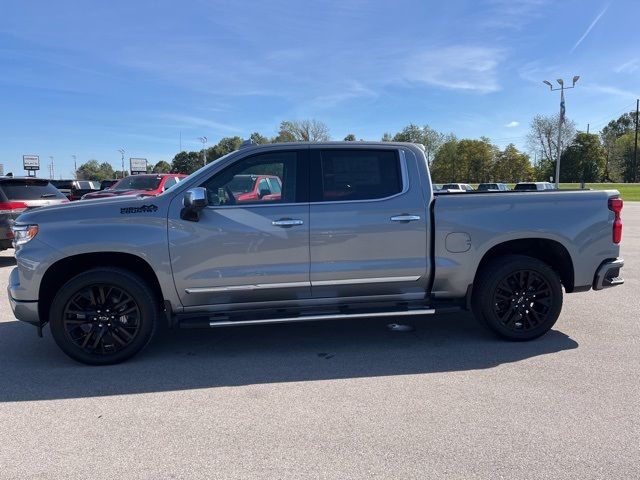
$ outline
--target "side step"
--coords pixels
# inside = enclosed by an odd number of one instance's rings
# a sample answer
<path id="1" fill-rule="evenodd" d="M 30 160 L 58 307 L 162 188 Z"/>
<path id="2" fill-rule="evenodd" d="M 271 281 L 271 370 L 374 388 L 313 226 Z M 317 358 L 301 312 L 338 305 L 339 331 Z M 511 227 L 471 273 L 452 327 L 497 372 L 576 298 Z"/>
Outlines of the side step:
<path id="1" fill-rule="evenodd" d="M 310 313 L 302 313 L 291 316 L 276 316 L 248 319 L 246 316 L 234 319 L 226 315 L 213 316 L 204 314 L 196 315 L 184 315 L 178 316 L 174 324 L 184 329 L 201 328 L 209 328 L 287 323 L 348 319 L 390 317 L 399 317 L 440 314 L 461 311 L 459 307 L 448 307 L 442 308 L 435 308 L 425 307 L 397 310 L 360 311 L 352 312 Z"/>
<path id="2" fill-rule="evenodd" d="M 275 318 L 267 319 L 245 320 L 217 320 L 209 322 L 209 327 L 217 327 L 240 326 L 297 322 L 329 320 L 344 319 L 367 318 L 394 316 L 430 315 L 435 313 L 435 309 L 418 309 L 414 310 L 391 311 L 383 312 L 357 313 L 346 313 L 311 315 L 303 315 L 292 317 Z"/>

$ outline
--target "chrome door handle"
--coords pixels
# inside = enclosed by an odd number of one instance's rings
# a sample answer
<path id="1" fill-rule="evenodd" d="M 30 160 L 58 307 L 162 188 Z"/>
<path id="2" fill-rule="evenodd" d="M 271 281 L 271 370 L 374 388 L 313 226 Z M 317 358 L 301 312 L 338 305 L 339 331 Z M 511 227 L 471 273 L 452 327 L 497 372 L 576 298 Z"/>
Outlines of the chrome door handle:
<path id="1" fill-rule="evenodd" d="M 403 215 L 392 216 L 389 220 L 396 222 L 407 222 L 420 220 L 421 216 L 417 215 L 401 214 Z"/>
<path id="2" fill-rule="evenodd" d="M 303 220 L 295 219 L 282 219 L 278 220 L 272 221 L 272 225 L 274 226 L 285 227 L 290 227 L 304 224 Z"/>

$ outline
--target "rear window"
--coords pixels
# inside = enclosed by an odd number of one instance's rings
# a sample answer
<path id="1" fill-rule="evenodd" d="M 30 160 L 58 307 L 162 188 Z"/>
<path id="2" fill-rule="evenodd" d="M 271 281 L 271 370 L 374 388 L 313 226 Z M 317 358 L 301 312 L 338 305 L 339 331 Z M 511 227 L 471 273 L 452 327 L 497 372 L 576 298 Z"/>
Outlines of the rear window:
<path id="1" fill-rule="evenodd" d="M 481 184 L 478 186 L 478 190 L 481 191 L 489 190 L 493 189 L 495 190 L 499 189 L 498 185 L 496 184 Z"/>
<path id="2" fill-rule="evenodd" d="M 537 188 L 536 184 L 532 183 L 520 183 L 515 186 L 514 190 L 537 190 Z"/>
<path id="3" fill-rule="evenodd" d="M 55 187 L 59 189 L 71 189 L 73 186 L 73 180 L 51 180 L 50 183 Z"/>
<path id="4" fill-rule="evenodd" d="M 39 200 L 45 198 L 58 198 L 62 199 L 67 198 L 47 180 L 37 179 L 13 179 L 0 182 L 0 189 L 9 201 L 18 200 Z"/>
<path id="5" fill-rule="evenodd" d="M 322 200 L 327 201 L 356 200 L 365 200 L 389 197 L 402 191 L 402 182 L 397 152 L 389 150 L 324 150 L 322 154 Z"/>
<path id="6" fill-rule="evenodd" d="M 79 189 L 88 190 L 86 189 L 91 189 L 95 190 L 99 189 L 99 185 L 97 182 L 89 181 L 78 181 L 77 184 Z"/>
<path id="7" fill-rule="evenodd" d="M 461 189 L 459 185 L 457 184 L 446 184 L 442 186 L 443 191 L 444 190 L 447 190 L 452 189 L 457 190 Z"/>

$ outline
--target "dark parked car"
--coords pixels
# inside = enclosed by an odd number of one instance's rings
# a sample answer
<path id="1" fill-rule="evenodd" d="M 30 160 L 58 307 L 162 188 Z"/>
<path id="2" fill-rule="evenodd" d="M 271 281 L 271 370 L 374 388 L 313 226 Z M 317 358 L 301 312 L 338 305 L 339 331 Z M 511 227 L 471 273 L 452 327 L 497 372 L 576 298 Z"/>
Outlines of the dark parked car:
<path id="1" fill-rule="evenodd" d="M 503 183 L 481 183 L 480 185 L 479 183 L 477 190 L 480 191 L 509 191 L 510 189 L 507 184 Z"/>
<path id="2" fill-rule="evenodd" d="M 50 181 L 52 185 L 59 190 L 71 201 L 78 200 L 85 194 L 101 190 L 98 182 L 86 180 L 54 180 L 56 179 Z"/>
<path id="3" fill-rule="evenodd" d="M 521 182 L 516 184 L 514 190 L 519 191 L 533 191 L 550 190 L 554 190 L 556 189 L 554 185 L 548 182 Z"/>
<path id="4" fill-rule="evenodd" d="M 82 197 L 83 200 L 88 199 L 107 198 L 125 195 L 131 195 L 154 196 L 159 194 L 179 182 L 183 178 L 187 176 L 183 174 L 142 174 L 138 175 L 130 175 L 120 180 L 109 189 L 101 191 L 89 193 Z"/>
<path id="5" fill-rule="evenodd" d="M 118 180 L 114 179 L 105 179 L 107 180 L 102 180 L 100 183 L 100 191 L 105 190 L 112 188 L 112 186 L 118 182 Z"/>
<path id="6" fill-rule="evenodd" d="M 4 250 L 12 247 L 13 233 L 11 229 L 16 218 L 25 210 L 50 205 L 56 205 L 70 201 L 46 179 L 0 177 L 0 250 Z"/>

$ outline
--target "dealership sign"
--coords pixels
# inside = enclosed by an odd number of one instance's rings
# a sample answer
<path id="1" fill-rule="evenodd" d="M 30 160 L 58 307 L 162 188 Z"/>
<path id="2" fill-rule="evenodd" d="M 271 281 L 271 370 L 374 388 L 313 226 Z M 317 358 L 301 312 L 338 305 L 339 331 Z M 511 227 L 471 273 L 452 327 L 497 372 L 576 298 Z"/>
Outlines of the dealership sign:
<path id="1" fill-rule="evenodd" d="M 39 157 L 38 155 L 23 155 L 23 166 L 24 170 L 31 171 L 39 170 L 40 168 Z"/>
<path id="2" fill-rule="evenodd" d="M 130 158 L 130 171 L 132 175 L 141 174 L 147 173 L 147 159 L 143 158 Z"/>

